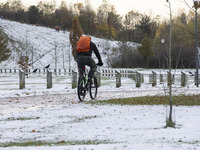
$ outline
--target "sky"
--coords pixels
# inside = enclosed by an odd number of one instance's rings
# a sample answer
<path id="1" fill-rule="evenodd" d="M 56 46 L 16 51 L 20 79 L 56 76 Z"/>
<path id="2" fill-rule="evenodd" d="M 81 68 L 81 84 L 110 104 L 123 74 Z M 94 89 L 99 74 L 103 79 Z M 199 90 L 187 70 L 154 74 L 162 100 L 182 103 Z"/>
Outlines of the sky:
<path id="1" fill-rule="evenodd" d="M 165 1 L 167 0 L 108 0 L 106 1 L 113 5 L 114 5 L 116 10 L 117 10 L 117 13 L 123 16 L 128 12 L 132 10 L 138 11 L 138 12 L 153 16 L 154 18 L 156 15 L 160 15 L 162 17 L 160 18 L 165 17 L 165 18 L 169 17 L 169 7 L 168 9 L 169 4 Z M 182 9 L 183 9 L 187 12 L 190 8 L 185 3 L 186 1 L 191 8 L 193 4 L 193 0 L 171 0 L 171 4 L 173 15 L 175 15 Z M 97 9 L 99 5 L 101 5 L 103 0 L 90 0 L 92 7 L 95 11 Z M 25 5 L 29 5 L 38 4 L 39 1 L 42 1 L 40 0 L 22 0 L 22 1 Z M 67 4 L 71 4 L 80 2 L 84 3 L 86 1 L 84 0 L 64 0 Z M 61 0 L 55 0 L 57 4 L 57 6 L 60 4 Z M 43 1 L 49 2 L 53 2 L 53 0 L 42 0 Z M 0 2 L 4 2 L 8 0 L 0 0 Z"/>

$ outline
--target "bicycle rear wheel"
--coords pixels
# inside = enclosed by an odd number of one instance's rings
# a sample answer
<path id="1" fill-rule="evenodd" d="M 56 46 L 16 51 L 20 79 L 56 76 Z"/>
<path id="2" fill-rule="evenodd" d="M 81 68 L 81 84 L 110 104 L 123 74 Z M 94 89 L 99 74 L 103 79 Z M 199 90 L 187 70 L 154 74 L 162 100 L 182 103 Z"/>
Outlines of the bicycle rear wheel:
<path id="1" fill-rule="evenodd" d="M 90 96 L 92 100 L 93 99 L 94 100 L 96 98 L 97 94 L 97 81 L 96 77 L 93 77 L 92 80 L 92 84 L 89 85 Z"/>
<path id="2" fill-rule="evenodd" d="M 85 82 L 86 82 L 84 77 L 81 77 L 80 79 L 79 77 L 77 91 L 79 100 L 82 101 L 84 101 L 86 93 L 86 91 Z"/>

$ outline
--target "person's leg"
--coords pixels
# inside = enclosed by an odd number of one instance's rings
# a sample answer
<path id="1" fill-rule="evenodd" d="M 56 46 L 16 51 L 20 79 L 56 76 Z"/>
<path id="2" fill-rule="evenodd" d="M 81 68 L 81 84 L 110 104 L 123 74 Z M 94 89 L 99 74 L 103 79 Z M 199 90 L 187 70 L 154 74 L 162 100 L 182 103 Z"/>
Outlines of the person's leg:
<path id="1" fill-rule="evenodd" d="M 78 58 L 77 61 L 79 74 L 79 77 L 83 75 L 84 71 L 84 66 L 85 66 L 82 60 L 82 58 Z"/>
<path id="2" fill-rule="evenodd" d="M 96 70 L 96 65 L 94 60 L 90 57 L 88 60 L 90 60 L 88 62 L 88 66 L 90 66 L 90 70 L 88 76 L 88 77 L 92 78 L 93 77 Z"/>

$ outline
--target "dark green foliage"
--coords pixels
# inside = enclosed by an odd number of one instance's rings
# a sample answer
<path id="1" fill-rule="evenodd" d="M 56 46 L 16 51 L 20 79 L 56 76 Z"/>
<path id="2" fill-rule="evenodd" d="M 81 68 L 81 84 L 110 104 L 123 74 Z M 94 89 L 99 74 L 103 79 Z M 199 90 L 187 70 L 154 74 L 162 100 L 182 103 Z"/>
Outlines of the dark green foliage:
<path id="1" fill-rule="evenodd" d="M 11 55 L 10 52 L 11 52 L 8 48 L 8 39 L 0 29 L 0 62 L 7 60 L 10 56 Z"/>
<path id="2" fill-rule="evenodd" d="M 146 68 L 148 69 L 149 65 L 149 57 L 153 56 L 154 54 L 152 47 L 152 44 L 150 40 L 146 38 L 144 38 L 141 43 L 143 45 L 139 47 L 138 50 L 141 55 L 142 55 L 143 59 L 146 64 Z"/>
<path id="3" fill-rule="evenodd" d="M 28 10 L 28 19 L 30 24 L 37 24 L 40 18 L 39 9 L 35 6 L 30 6 Z"/>

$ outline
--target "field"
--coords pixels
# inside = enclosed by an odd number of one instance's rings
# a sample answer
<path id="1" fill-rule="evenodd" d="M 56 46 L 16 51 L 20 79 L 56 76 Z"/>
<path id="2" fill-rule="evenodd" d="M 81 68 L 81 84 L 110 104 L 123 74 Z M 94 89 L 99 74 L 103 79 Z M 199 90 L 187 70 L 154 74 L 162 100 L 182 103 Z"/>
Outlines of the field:
<path id="1" fill-rule="evenodd" d="M 43 150 L 52 149 L 72 149 L 76 150 L 81 149 L 88 150 L 92 149 L 119 150 L 123 149 L 127 150 L 138 149 L 165 149 L 173 149 L 177 150 L 196 149 L 200 148 L 199 111 L 198 101 L 190 106 L 180 106 L 180 104 L 175 105 L 173 111 L 173 119 L 176 123 L 176 128 L 165 128 L 166 122 L 166 117 L 168 114 L 167 100 L 163 103 L 157 100 L 160 96 L 165 95 L 163 85 L 159 85 L 154 87 L 147 83 L 142 84 L 141 88 L 136 88 L 134 79 L 122 78 L 122 86 L 119 88 L 115 88 L 115 77 L 102 77 L 102 85 L 99 89 L 97 103 L 91 103 L 88 94 L 84 103 L 79 103 L 76 90 L 71 88 L 71 76 L 54 76 L 54 84 L 52 89 L 46 89 L 46 75 L 30 75 L 27 81 L 26 89 L 18 90 L 18 75 L 5 75 L 1 77 L 4 87 L 0 91 L 1 95 L 0 106 L 0 148 L 19 150 L 27 149 L 39 149 Z M 193 87 L 175 88 L 173 92 L 189 95 L 198 94 L 199 89 L 194 86 Z M 145 96 L 147 97 L 135 99 L 131 98 Z M 180 98 L 179 101 L 186 102 Z M 154 102 L 151 106 L 149 102 Z M 128 97 L 132 99 L 123 99 Z M 109 99 L 113 101 L 104 101 Z"/>
<path id="2" fill-rule="evenodd" d="M 189 71 L 193 72 L 196 70 L 184 70 L 188 75 L 188 84 L 184 87 L 180 87 L 180 70 L 174 74 L 179 74 L 176 81 L 173 85 L 173 95 L 182 95 L 178 102 L 184 102 L 184 105 L 176 104 L 173 108 L 173 119 L 176 123 L 175 128 L 165 128 L 167 115 L 169 111 L 167 101 L 162 100 L 162 96 L 167 95 L 168 89 L 166 83 L 160 84 L 158 78 L 158 83 L 154 88 L 149 81 L 149 77 L 148 73 L 153 71 L 140 69 L 145 75 L 144 80 L 140 88 L 136 88 L 134 79 L 128 78 L 122 78 L 122 87 L 116 88 L 116 77 L 102 77 L 101 85 L 98 91 L 97 103 L 92 103 L 88 94 L 85 101 L 80 103 L 78 99 L 76 89 L 72 89 L 72 78 L 68 75 L 53 75 L 53 86 L 50 90 L 46 88 L 46 75 L 42 73 L 30 74 L 26 81 L 25 89 L 19 90 L 19 77 L 18 73 L 0 73 L 0 149 L 13 150 L 92 150 L 131 150 L 135 149 L 144 150 L 167 150 L 171 149 L 176 150 L 195 150 L 200 149 L 200 129 L 199 127 L 200 121 L 199 96 L 195 102 L 193 98 L 184 101 L 187 95 L 199 95 L 199 90 L 194 83 L 194 76 L 190 75 Z M 49 63 L 52 70 L 56 67 L 77 70 L 77 66 L 72 57 L 70 52 L 69 33 L 59 33 L 52 29 L 48 28 L 24 24 L 6 20 L 0 20 L 0 26 L 3 30 L 13 41 L 17 43 L 15 46 L 20 48 L 21 44 L 25 44 L 28 48 L 28 56 L 33 58 L 30 63 L 36 61 L 31 67 L 31 71 L 36 68 L 42 69 Z M 97 44 L 104 63 L 104 70 L 107 66 L 107 57 L 106 53 L 117 45 L 117 41 L 106 40 L 92 37 L 92 40 Z M 20 56 L 17 50 L 13 50 L 10 59 L 0 64 L 0 69 L 20 69 L 17 62 Z M 135 47 L 139 45 L 135 43 L 128 43 Z M 56 56 L 60 58 L 56 64 L 55 60 Z M 186 101 L 189 105 L 185 106 Z M 193 101 L 192 105 L 189 100 Z"/>

